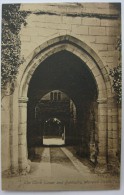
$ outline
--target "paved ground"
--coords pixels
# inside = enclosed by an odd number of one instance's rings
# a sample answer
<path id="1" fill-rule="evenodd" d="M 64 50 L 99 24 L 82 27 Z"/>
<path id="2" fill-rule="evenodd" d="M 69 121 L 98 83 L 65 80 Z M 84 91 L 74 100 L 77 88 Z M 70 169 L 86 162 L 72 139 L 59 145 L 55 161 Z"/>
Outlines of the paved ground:
<path id="1" fill-rule="evenodd" d="M 3 180 L 3 187 L 4 189 L 8 188 L 12 190 L 14 189 L 19 190 L 49 190 L 47 189 L 54 190 L 83 190 L 106 189 L 111 189 L 118 188 L 119 186 L 119 178 L 116 176 L 111 176 L 108 174 L 94 174 L 93 170 L 88 162 L 77 157 L 73 148 L 71 147 L 50 147 L 46 146 L 48 147 L 43 147 L 35 148 L 35 154 L 34 152 L 31 158 L 31 170 L 29 174 L 25 176 L 21 176 L 10 178 L 4 177 Z"/>
<path id="2" fill-rule="evenodd" d="M 63 138 L 43 138 L 43 144 L 46 145 L 64 145 L 64 140 L 61 139 Z"/>

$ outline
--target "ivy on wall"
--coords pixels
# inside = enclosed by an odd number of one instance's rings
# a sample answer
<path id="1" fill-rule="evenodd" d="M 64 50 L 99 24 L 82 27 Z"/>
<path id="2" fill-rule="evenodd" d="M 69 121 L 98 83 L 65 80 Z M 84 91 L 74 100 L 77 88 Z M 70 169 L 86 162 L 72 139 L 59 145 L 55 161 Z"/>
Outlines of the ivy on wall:
<path id="1" fill-rule="evenodd" d="M 121 38 L 118 39 L 116 50 L 117 48 L 119 52 L 119 62 L 118 66 L 110 70 L 110 74 L 113 79 L 113 88 L 115 92 L 117 95 L 117 103 L 121 104 L 122 96 L 122 73 L 121 58 Z"/>
<path id="2" fill-rule="evenodd" d="M 13 87 L 15 81 L 18 70 L 19 65 L 22 63 L 22 60 L 20 56 L 21 47 L 20 37 L 19 39 L 19 34 L 21 27 L 22 24 L 26 25 L 26 21 L 25 19 L 27 15 L 27 13 L 23 11 L 24 12 L 20 11 L 20 4 L 3 4 L 2 7 L 2 37 L 1 56 L 1 83 L 2 89 L 6 89 L 7 83 L 11 84 Z"/>
<path id="3" fill-rule="evenodd" d="M 16 76 L 18 72 L 18 68 L 22 61 L 21 56 L 20 58 L 21 44 L 19 34 L 21 27 L 22 24 L 26 25 L 26 21 L 25 19 L 28 13 L 24 11 L 20 11 L 20 4 L 3 4 L 2 7 L 2 37 L 1 56 L 1 83 L 2 89 L 6 89 L 7 83 L 11 84 L 11 85 L 14 90 L 14 81 L 16 80 Z M 117 95 L 117 99 L 118 103 L 121 103 L 122 94 L 121 83 L 121 73 L 122 75 L 121 66 L 121 55 L 120 55 L 119 59 L 119 63 L 117 67 L 113 69 L 110 70 L 110 74 L 113 79 L 113 86 L 114 90 Z M 117 48 L 121 54 L 121 39 L 118 40 Z"/>

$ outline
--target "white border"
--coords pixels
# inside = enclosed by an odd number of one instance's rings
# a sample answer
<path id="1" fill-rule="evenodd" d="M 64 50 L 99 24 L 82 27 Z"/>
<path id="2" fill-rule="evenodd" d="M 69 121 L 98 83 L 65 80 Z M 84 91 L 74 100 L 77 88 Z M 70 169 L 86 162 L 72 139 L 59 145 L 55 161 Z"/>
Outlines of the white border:
<path id="1" fill-rule="evenodd" d="M 19 194 L 24 194 L 22 195 L 30 194 L 34 195 L 34 193 L 40 194 L 51 195 L 55 194 L 58 195 L 58 194 L 63 195 L 79 195 L 83 194 L 90 195 L 99 195 L 97 194 L 104 195 L 106 194 L 111 195 L 124 195 L 124 122 L 123 111 L 122 113 L 122 138 L 121 142 L 122 146 L 121 157 L 121 166 L 122 164 L 121 173 L 121 185 L 120 190 L 101 191 L 80 191 L 58 192 L 12 192 L 2 191 L 1 188 L 1 176 L 0 179 L 0 195 L 3 194 L 7 195 L 8 194 L 14 195 Z M 0 0 L 0 18 L 1 16 L 2 4 L 9 3 L 46 3 L 50 2 L 54 3 L 59 2 L 83 2 L 104 2 L 108 3 L 111 2 L 116 3 L 121 3 L 122 11 L 121 10 L 122 15 L 121 19 L 122 25 L 122 54 L 123 54 L 124 50 L 124 45 L 123 47 L 124 39 L 124 4 L 124 0 L 100 0 L 102 1 L 98 0 L 72 0 L 35 0 Z M 124 82 L 124 56 L 122 55 L 122 85 Z M 122 87 L 122 109 L 124 104 L 124 98 L 123 100 L 124 94 L 124 87 Z M 0 44 L 1 42 L 1 28 L 0 30 Z M 1 155 L 0 157 L 0 171 L 1 169 Z M 0 60 L 1 58 L 1 47 L 0 49 Z M 1 17 L 0 19 L 0 27 L 1 25 Z M 0 145 L 0 150 L 1 148 L 1 143 Z M 0 137 L 1 139 L 1 135 Z"/>

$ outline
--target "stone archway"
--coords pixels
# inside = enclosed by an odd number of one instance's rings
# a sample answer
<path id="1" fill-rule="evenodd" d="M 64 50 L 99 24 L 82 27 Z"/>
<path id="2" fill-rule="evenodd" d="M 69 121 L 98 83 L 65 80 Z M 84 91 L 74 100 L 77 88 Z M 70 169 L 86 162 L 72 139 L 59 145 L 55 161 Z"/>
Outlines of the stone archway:
<path id="1" fill-rule="evenodd" d="M 28 92 L 28 96 L 29 100 L 27 106 L 27 117 L 28 115 L 27 122 L 27 136 L 28 148 L 38 146 L 43 146 L 43 142 L 44 136 L 48 137 L 48 133 L 50 138 L 55 133 L 57 137 L 56 130 L 57 125 L 56 122 L 52 119 L 57 119 L 57 121 L 60 121 L 59 126 L 60 124 L 60 130 L 64 133 L 65 126 L 71 122 L 71 123 L 75 123 L 76 117 L 76 108 L 74 103 L 70 97 L 65 93 L 61 90 L 51 90 L 46 92 L 44 89 L 39 91 L 34 87 L 31 88 L 32 84 L 31 82 L 30 85 Z M 64 134 L 64 139 L 66 144 L 69 142 L 67 134 Z M 46 80 L 44 79 L 39 81 L 41 84 L 43 80 Z M 32 91 L 31 89 L 35 89 L 35 92 L 34 90 L 32 95 Z M 55 124 L 55 132 L 53 126 L 54 126 Z M 71 129 L 73 133 L 74 134 L 73 129 Z M 42 71 L 43 73 L 43 69 L 41 67 Z M 35 73 L 34 74 L 38 76 L 39 76 Z M 50 76 L 48 72 L 49 78 Z M 57 97 L 55 96 L 57 93 Z M 46 128 L 46 132 L 45 134 L 45 130 Z M 35 144 L 34 142 L 33 140 L 35 140 Z"/>
<path id="2" fill-rule="evenodd" d="M 84 43 L 77 39 L 70 36 L 66 35 L 62 36 L 50 40 L 37 48 L 33 52 L 28 58 L 24 64 L 19 68 L 19 74 L 17 80 L 17 84 L 19 87 L 19 92 L 17 88 L 13 95 L 13 103 L 16 102 L 16 106 L 14 106 L 12 110 L 15 110 L 15 113 L 19 113 L 18 118 L 18 122 L 15 127 L 18 127 L 18 154 L 14 160 L 14 146 L 12 142 L 11 147 L 11 162 L 13 169 L 18 169 L 18 165 L 21 172 L 25 172 L 29 168 L 28 164 L 27 153 L 27 140 L 26 136 L 27 128 L 27 102 L 28 100 L 27 95 L 28 87 L 31 78 L 34 72 L 39 65 L 43 61 L 50 56 L 55 53 L 64 50 L 66 50 L 72 53 L 78 57 L 84 62 L 85 62 L 87 66 L 92 73 L 97 84 L 98 92 L 98 136 L 99 146 L 98 144 L 99 150 L 98 161 L 99 165 L 103 165 L 105 167 L 107 163 L 108 157 L 110 153 L 114 160 L 116 150 L 115 152 L 117 141 L 116 142 L 117 134 L 113 141 L 113 146 L 112 150 L 109 146 L 108 137 L 108 130 L 112 128 L 113 123 L 108 121 L 108 113 L 111 115 L 114 109 L 114 114 L 117 118 L 117 112 L 111 91 L 111 86 L 108 73 L 102 62 L 96 53 Z M 116 135 L 117 133 L 117 122 L 113 128 L 115 129 Z M 112 102 L 108 107 L 108 101 Z M 13 140 L 14 136 L 15 131 L 13 131 Z"/>

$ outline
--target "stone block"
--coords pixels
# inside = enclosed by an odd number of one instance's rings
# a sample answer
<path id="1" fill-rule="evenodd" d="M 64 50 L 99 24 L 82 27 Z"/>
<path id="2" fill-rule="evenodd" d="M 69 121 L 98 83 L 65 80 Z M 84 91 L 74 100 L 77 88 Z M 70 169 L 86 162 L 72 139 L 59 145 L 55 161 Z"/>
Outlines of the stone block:
<path id="1" fill-rule="evenodd" d="M 112 125 L 113 131 L 117 131 L 118 129 L 118 123 L 117 122 L 113 122 Z"/>
<path id="2" fill-rule="evenodd" d="M 113 44 L 111 45 L 115 44 L 115 36 L 96 36 L 96 43 L 98 43 L 110 45 Z"/>
<path id="3" fill-rule="evenodd" d="M 1 126 L 1 133 L 4 133 L 9 134 L 10 125 L 10 121 L 9 123 L 2 123 Z M 2 122 L 3 122 L 3 121 L 2 120 Z"/>
<path id="4" fill-rule="evenodd" d="M 108 116 L 108 122 L 110 122 L 111 124 L 112 120 L 112 116 L 110 116 L 112 115 Z"/>
<path id="5" fill-rule="evenodd" d="M 109 122 L 108 120 L 108 130 L 111 131 L 112 129 L 112 122 Z"/>
<path id="6" fill-rule="evenodd" d="M 1 144 L 2 148 L 6 146 L 5 151 L 7 149 L 8 151 L 9 144 L 9 140 L 10 142 L 9 137 L 9 130 L 8 132 L 6 131 L 2 131 L 1 134 Z"/>
<path id="7" fill-rule="evenodd" d="M 112 110 L 112 115 L 117 115 L 117 109 L 115 108 L 114 110 L 115 105 L 116 106 L 114 102 L 112 101 L 108 101 L 108 108 Z"/>
<path id="8" fill-rule="evenodd" d="M 19 124 L 19 132 L 18 133 L 19 135 L 26 134 L 27 130 L 27 124 L 25 123 L 21 123 L 23 124 Z"/>
<path id="9" fill-rule="evenodd" d="M 115 109 L 115 107 L 114 107 L 117 103 L 115 99 L 115 96 L 112 96 L 108 98 L 108 102 L 112 105 L 111 106 L 113 105 L 114 106 L 110 108 L 113 109 L 111 108 Z M 116 103 L 116 104 L 115 105 L 115 103 Z M 117 111 L 117 108 L 116 109 Z"/>
<path id="10" fill-rule="evenodd" d="M 108 72 L 106 68 L 102 68 L 101 71 L 103 75 L 109 74 L 108 73 Z"/>
<path id="11" fill-rule="evenodd" d="M 87 64 L 91 71 L 93 68 L 96 68 L 96 64 L 88 59 L 89 58 L 85 58 L 87 59 Z M 86 56 L 85 55 L 85 57 L 86 57 Z"/>
<path id="12" fill-rule="evenodd" d="M 101 26 L 109 26 L 113 27 L 111 26 L 118 27 L 119 27 L 119 25 L 118 20 L 114 19 L 110 20 L 112 19 L 101 19 Z"/>
<path id="13" fill-rule="evenodd" d="M 45 22 L 51 23 L 55 23 L 53 25 L 56 23 L 61 24 L 62 22 L 62 17 L 61 16 L 49 15 L 45 15 Z"/>
<path id="14" fill-rule="evenodd" d="M 108 146 L 108 155 L 110 156 L 108 156 L 110 160 L 110 162 L 113 157 L 113 146 L 114 145 L 110 144 Z"/>
<path id="15" fill-rule="evenodd" d="M 97 8 L 104 9 L 108 9 L 110 5 L 107 3 L 103 3 L 103 1 L 101 5 L 101 1 L 99 4 L 99 2 L 95 3 L 90 3 L 92 2 L 84 4 L 85 7 L 90 8 L 96 7 Z"/>
<path id="16" fill-rule="evenodd" d="M 100 133 L 102 131 L 106 131 L 107 127 L 106 123 L 104 122 L 102 122 L 98 121 L 99 134 Z M 99 135 L 99 136 L 100 136 L 101 135 Z"/>
<path id="17" fill-rule="evenodd" d="M 96 78 L 99 85 L 104 85 L 103 79 L 101 75 L 98 75 Z M 95 63 L 94 63 L 95 64 Z M 96 65 L 95 66 L 96 66 Z"/>
<path id="18" fill-rule="evenodd" d="M 113 146 L 113 138 L 110 138 L 109 136 L 108 141 L 108 145 L 111 146 L 112 146 L 111 149 Z"/>
<path id="19" fill-rule="evenodd" d="M 81 17 L 72 17 L 62 16 L 62 23 L 67 24 L 81 24 Z"/>
<path id="20" fill-rule="evenodd" d="M 105 116 L 103 115 L 98 115 L 98 121 L 102 126 L 102 123 L 106 123 L 107 122 L 107 118 L 105 114 Z"/>
<path id="21" fill-rule="evenodd" d="M 98 112 L 101 117 L 103 115 L 104 117 L 107 113 L 107 109 L 105 109 L 101 107 Z"/>
<path id="22" fill-rule="evenodd" d="M 116 130 L 117 131 L 113 131 L 113 136 L 112 134 L 113 139 L 117 139 L 118 141 L 118 131 Z"/>
<path id="23" fill-rule="evenodd" d="M 32 26 L 33 24 L 33 26 L 38 23 L 45 22 L 45 15 L 41 14 L 40 15 L 32 14 L 28 14 L 30 15 L 26 18 L 27 24 L 27 26 Z"/>
<path id="24" fill-rule="evenodd" d="M 19 113 L 19 123 L 26 123 L 27 121 L 27 114 L 26 109 L 24 109 L 21 107 L 20 106 Z"/>
<path id="25" fill-rule="evenodd" d="M 106 34 L 105 27 L 100 27 L 94 26 L 96 27 L 89 27 L 89 35 L 97 35 L 102 36 Z"/>
<path id="26" fill-rule="evenodd" d="M 102 82 L 98 83 L 99 91 L 103 91 L 103 90 L 106 90 L 106 86 Z M 97 78 L 99 75 L 98 76 L 96 76 L 96 80 L 97 80 Z M 100 75 L 101 76 L 101 75 Z"/>
<path id="27" fill-rule="evenodd" d="M 88 26 L 72 25 L 72 29 L 73 33 L 83 35 L 87 35 L 88 33 Z"/>
<path id="28" fill-rule="evenodd" d="M 32 28 L 24 27 L 26 28 L 22 28 L 20 32 L 20 38 L 21 40 L 21 36 L 37 36 L 38 32 L 38 29 L 37 31 L 35 27 L 30 27 Z"/>
<path id="29" fill-rule="evenodd" d="M 21 38 L 21 42 L 30 42 L 31 41 L 31 37 L 29 36 L 23 36 L 22 34 Z"/>
<path id="30" fill-rule="evenodd" d="M 110 78 L 108 74 L 105 74 L 104 77 L 104 79 L 106 83 L 110 81 Z M 107 91 L 108 93 L 108 88 Z"/>
<path id="31" fill-rule="evenodd" d="M 108 51 L 112 51 L 115 50 L 115 45 L 114 44 L 112 45 L 107 45 L 107 47 Z"/>
<path id="32" fill-rule="evenodd" d="M 98 44 L 94 43 L 93 46 L 94 47 L 99 51 L 107 51 L 108 49 L 107 45 L 105 44 Z M 94 38 L 95 40 L 95 37 Z"/>
<path id="33" fill-rule="evenodd" d="M 113 131 L 111 129 L 109 130 L 108 128 L 108 138 L 112 139 L 113 135 Z M 111 124 L 110 122 L 109 124 Z"/>
<path id="34" fill-rule="evenodd" d="M 21 134 L 23 135 L 19 135 L 19 139 L 18 144 L 20 145 L 24 145 L 22 144 L 26 145 L 27 141 L 26 138 L 26 134 Z"/>
<path id="35" fill-rule="evenodd" d="M 111 114 L 113 118 L 114 116 L 117 117 L 118 115 L 118 113 L 116 108 L 114 108 L 116 109 L 112 108 L 112 114 Z M 116 105 L 115 104 L 115 106 L 116 106 Z"/>
<path id="36" fill-rule="evenodd" d="M 81 12 L 81 7 L 77 6 L 79 7 L 75 6 L 70 6 L 72 5 L 66 7 L 65 5 L 66 11 L 65 12 L 69 14 L 69 13 L 72 14 L 72 13 L 76 14 Z"/>
<path id="37" fill-rule="evenodd" d="M 101 51 L 100 54 L 102 57 L 113 57 L 115 55 L 115 51 Z"/>
<path id="38" fill-rule="evenodd" d="M 107 129 L 108 128 L 101 130 L 100 128 L 99 133 L 99 138 L 101 139 L 105 139 L 107 135 L 107 130 L 106 132 Z"/>
<path id="39" fill-rule="evenodd" d="M 117 122 L 118 120 L 117 116 L 112 116 L 112 122 Z"/>
<path id="40" fill-rule="evenodd" d="M 91 66 L 91 64 L 88 57 L 87 57 L 85 53 L 82 57 L 82 54 L 78 52 L 77 55 L 84 63 L 86 63 L 89 68 L 91 68 L 93 64 Z"/>
<path id="41" fill-rule="evenodd" d="M 113 36 L 116 35 L 120 36 L 119 35 L 119 29 L 114 27 L 106 27 L 106 31 L 105 29 L 106 33 L 106 35 L 112 36 L 111 35 Z"/>
<path id="42" fill-rule="evenodd" d="M 19 142 L 15 143 L 11 146 L 11 151 L 13 154 L 13 161 L 16 160 L 14 161 L 18 162 L 18 143 Z M 15 139 L 16 139 L 16 138 L 15 137 Z"/>
<path id="43" fill-rule="evenodd" d="M 102 58 L 104 62 L 109 63 L 113 63 L 114 59 L 114 57 L 113 56 L 109 57 L 111 56 L 102 57 L 104 56 L 100 57 Z"/>
<path id="44" fill-rule="evenodd" d="M 108 116 L 112 116 L 112 109 L 110 107 L 108 110 Z"/>
<path id="45" fill-rule="evenodd" d="M 118 151 L 117 146 L 116 144 L 115 147 L 113 142 L 113 147 L 112 151 L 113 157 L 115 159 L 111 159 L 113 160 L 117 159 L 117 149 Z"/>
<path id="46" fill-rule="evenodd" d="M 3 128 L 1 134 L 1 163 L 2 171 L 9 169 L 10 165 L 10 146 L 9 131 L 9 125 L 8 127 L 8 133 L 6 130 L 5 132 Z"/>
<path id="47" fill-rule="evenodd" d="M 109 79 L 107 82 L 106 80 L 107 93 L 108 97 L 111 97 L 112 96 L 112 92 L 111 83 L 110 84 L 111 81 Z"/>
<path id="48" fill-rule="evenodd" d="M 89 8 L 85 8 L 85 12 L 88 13 L 92 13 L 103 14 L 107 14 L 108 12 L 111 13 L 107 10 L 109 9 L 102 8 L 104 9 L 100 9 L 96 7 L 98 5 L 96 5 L 92 6 L 89 10 Z"/>
<path id="49" fill-rule="evenodd" d="M 19 160 L 19 166 L 21 169 L 25 169 L 25 168 L 27 164 L 27 158 L 26 160 L 25 156 L 20 155 L 19 158 L 18 162 Z M 20 154 L 21 154 L 21 153 L 20 152 Z"/>
<path id="50" fill-rule="evenodd" d="M 106 90 L 99 90 L 99 99 L 106 97 Z M 103 106 L 104 108 L 104 105 Z"/>
<path id="51" fill-rule="evenodd" d="M 61 24 L 63 23 L 58 24 L 46 23 L 46 30 L 52 29 L 63 30 L 71 29 L 71 25 L 69 24 Z"/>
<path id="52" fill-rule="evenodd" d="M 105 140 L 101 139 L 99 141 L 99 154 L 100 156 L 104 156 L 105 158 L 106 152 L 106 145 Z"/>
<path id="53" fill-rule="evenodd" d="M 98 98 L 97 103 L 98 101 L 98 111 L 103 108 L 107 111 L 107 99 L 105 98 L 100 98 L 102 99 Z"/>
<path id="54" fill-rule="evenodd" d="M 20 159 L 24 157 L 25 159 L 27 155 L 27 145 L 25 144 L 20 144 L 19 147 L 19 157 Z"/>
<path id="55" fill-rule="evenodd" d="M 100 19 L 96 18 L 94 18 L 84 17 L 82 20 L 82 24 L 88 26 L 86 25 L 91 26 L 100 26 Z"/>
<path id="56" fill-rule="evenodd" d="M 76 35 L 77 38 L 85 42 L 91 43 L 95 43 L 95 36 L 83 35 Z"/>
<path id="57" fill-rule="evenodd" d="M 57 30 L 56 29 L 52 29 L 40 28 L 40 29 L 37 33 L 38 36 L 46 36 L 44 37 L 49 36 L 50 36 L 57 33 Z M 37 36 L 37 38 L 38 38 L 38 37 Z"/>
<path id="58" fill-rule="evenodd" d="M 21 56 L 26 57 L 27 56 L 29 52 L 28 49 L 23 49 L 21 52 Z M 22 44 L 23 44 L 23 43 L 22 42 Z"/>
<path id="59" fill-rule="evenodd" d="M 35 28 L 38 32 L 40 29 L 41 28 L 46 28 L 47 24 L 48 23 L 42 22 L 38 22 L 35 24 Z"/>
<path id="60" fill-rule="evenodd" d="M 101 74 L 100 73 L 100 72 L 98 68 L 96 67 L 94 67 L 90 70 L 92 70 L 93 74 L 95 77 Z"/>
<path id="61" fill-rule="evenodd" d="M 18 126 L 16 124 L 16 126 L 12 124 L 12 126 L 10 123 L 10 127 L 12 127 L 12 130 L 11 128 L 9 134 L 11 141 L 11 142 L 15 144 L 16 143 L 18 143 L 18 130 L 17 132 Z"/>

